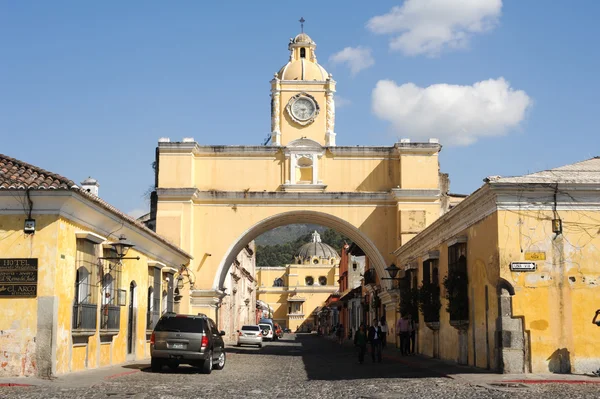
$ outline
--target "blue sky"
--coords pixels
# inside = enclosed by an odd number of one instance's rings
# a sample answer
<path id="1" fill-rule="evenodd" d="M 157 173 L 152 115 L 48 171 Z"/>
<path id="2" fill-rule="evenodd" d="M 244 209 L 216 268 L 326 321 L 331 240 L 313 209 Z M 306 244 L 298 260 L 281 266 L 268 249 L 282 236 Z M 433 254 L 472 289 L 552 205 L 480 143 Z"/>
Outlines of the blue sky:
<path id="1" fill-rule="evenodd" d="M 306 18 L 305 31 L 316 41 L 318 60 L 338 81 L 337 145 L 391 145 L 399 138 L 439 137 L 444 147 L 440 156 L 441 170 L 450 174 L 452 192 L 469 193 L 480 186 L 487 175 L 517 175 L 579 161 L 600 154 L 598 97 L 600 61 L 598 49 L 600 2 L 556 0 L 477 0 L 473 9 L 454 7 L 448 12 L 437 6 L 444 0 L 400 1 L 290 2 L 108 1 L 0 2 L 0 152 L 80 181 L 90 175 L 100 180 L 100 196 L 124 211 L 137 213 L 146 206 L 143 194 L 153 182 L 151 164 L 158 137 L 194 137 L 200 144 L 260 144 L 270 129 L 269 80 L 288 59 L 287 42 L 299 32 L 299 16 Z"/>

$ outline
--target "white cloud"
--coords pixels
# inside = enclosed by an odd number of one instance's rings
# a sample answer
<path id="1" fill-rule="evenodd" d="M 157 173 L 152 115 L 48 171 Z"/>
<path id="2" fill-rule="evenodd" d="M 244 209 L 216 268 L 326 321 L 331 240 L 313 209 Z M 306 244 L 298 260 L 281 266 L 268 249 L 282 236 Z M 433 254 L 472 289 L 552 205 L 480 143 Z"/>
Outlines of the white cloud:
<path id="1" fill-rule="evenodd" d="M 336 108 L 340 108 L 348 106 L 352 104 L 351 100 L 336 94 L 335 97 L 335 106 Z"/>
<path id="2" fill-rule="evenodd" d="M 394 7 L 386 14 L 371 18 L 366 25 L 373 33 L 394 35 L 389 44 L 392 50 L 398 50 L 407 55 L 413 55 L 426 54 L 432 56 L 438 55 L 445 47 L 452 48 L 462 48 L 468 45 L 469 39 L 473 34 L 485 32 L 494 28 L 497 24 L 501 14 L 502 0 L 406 0 L 402 5 Z"/>
<path id="3" fill-rule="evenodd" d="M 470 86 L 443 84 L 437 84 L 424 88 L 409 83 L 398 86 L 394 81 L 380 80 L 372 92 L 372 110 L 379 118 L 390 122 L 395 132 L 401 136 L 421 140 L 426 140 L 433 137 L 438 138 L 443 145 L 470 145 L 482 137 L 499 136 L 518 126 L 533 103 L 531 99 L 524 91 L 511 88 L 509 83 L 503 77 L 478 82 Z"/>
<path id="4" fill-rule="evenodd" d="M 352 76 L 356 75 L 357 73 L 374 65 L 375 62 L 371 54 L 371 49 L 359 46 L 357 47 L 347 47 L 331 56 L 330 57 L 329 61 L 335 64 L 346 64 L 350 69 Z"/>
<path id="5" fill-rule="evenodd" d="M 137 219 L 138 218 L 144 215 L 149 212 L 149 209 L 145 208 L 136 208 L 126 213 L 130 216 Z"/>

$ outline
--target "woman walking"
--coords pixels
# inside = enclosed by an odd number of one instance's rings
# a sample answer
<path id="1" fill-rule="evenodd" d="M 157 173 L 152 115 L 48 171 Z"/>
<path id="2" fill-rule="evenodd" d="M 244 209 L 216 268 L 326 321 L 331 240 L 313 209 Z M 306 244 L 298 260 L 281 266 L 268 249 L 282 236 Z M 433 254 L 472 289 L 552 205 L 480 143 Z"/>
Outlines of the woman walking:
<path id="1" fill-rule="evenodd" d="M 340 323 L 337 328 L 337 335 L 339 344 L 341 345 L 343 344 L 344 334 L 344 329 L 342 324 Z"/>

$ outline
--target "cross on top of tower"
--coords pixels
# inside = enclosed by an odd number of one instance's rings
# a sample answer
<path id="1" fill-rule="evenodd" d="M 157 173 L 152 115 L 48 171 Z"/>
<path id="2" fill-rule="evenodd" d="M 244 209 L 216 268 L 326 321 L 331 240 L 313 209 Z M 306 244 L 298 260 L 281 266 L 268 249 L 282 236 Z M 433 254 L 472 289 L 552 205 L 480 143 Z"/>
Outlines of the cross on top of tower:
<path id="1" fill-rule="evenodd" d="M 301 24 L 301 31 L 303 34 L 303 28 L 305 20 L 302 16 L 299 21 Z"/>

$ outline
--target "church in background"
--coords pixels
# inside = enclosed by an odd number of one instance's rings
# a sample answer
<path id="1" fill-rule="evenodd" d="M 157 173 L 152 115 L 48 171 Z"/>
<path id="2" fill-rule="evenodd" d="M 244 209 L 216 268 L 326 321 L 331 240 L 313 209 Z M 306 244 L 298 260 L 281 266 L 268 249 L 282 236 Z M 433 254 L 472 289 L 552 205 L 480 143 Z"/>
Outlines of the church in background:
<path id="1" fill-rule="evenodd" d="M 271 306 L 273 310 L 273 319 L 283 327 L 289 328 L 294 332 L 309 332 L 315 329 L 317 325 L 317 315 L 330 295 L 338 291 L 339 267 L 340 256 L 334 248 L 322 242 L 319 234 L 316 230 L 312 236 L 312 241 L 303 245 L 294 256 L 293 263 L 284 266 L 268 267 L 257 266 L 257 299 Z"/>

